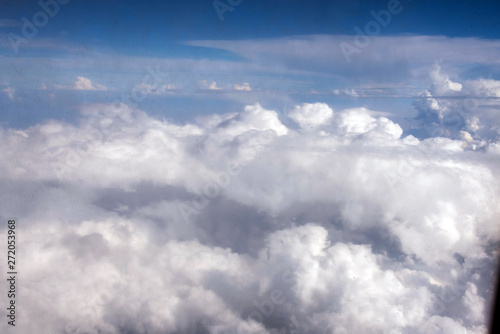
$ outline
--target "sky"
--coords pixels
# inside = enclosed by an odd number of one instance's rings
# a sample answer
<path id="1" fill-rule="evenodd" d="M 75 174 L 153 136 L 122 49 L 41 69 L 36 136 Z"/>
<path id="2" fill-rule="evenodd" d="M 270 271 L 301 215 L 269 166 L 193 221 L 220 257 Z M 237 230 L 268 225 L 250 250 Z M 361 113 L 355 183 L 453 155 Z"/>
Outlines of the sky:
<path id="1" fill-rule="evenodd" d="M 499 74 L 496 60 L 498 24 L 496 18 L 500 4 L 494 1 L 474 2 L 470 1 L 416 2 L 407 0 L 400 3 L 389 17 L 379 16 L 383 24 L 371 25 L 376 34 L 359 48 L 354 45 L 357 30 L 366 33 L 366 25 L 375 20 L 372 14 L 387 10 L 388 2 L 336 1 L 314 1 L 306 5 L 301 1 L 254 1 L 247 3 L 233 0 L 234 6 L 208 1 L 148 1 L 142 6 L 133 1 L 70 1 L 46 5 L 48 16 L 39 3 L 32 1 L 3 1 L 0 28 L 0 41 L 2 100 L 1 122 L 17 127 L 29 126 L 48 118 L 61 119 L 74 123 L 79 103 L 108 103 L 122 99 L 122 94 L 130 94 L 147 73 L 146 67 L 159 67 L 161 72 L 169 75 L 161 83 L 172 88 L 167 94 L 158 92 L 140 102 L 150 112 L 169 119 L 186 121 L 192 115 L 229 109 L 233 110 L 258 102 L 283 112 L 297 103 L 320 100 L 348 107 L 357 106 L 360 102 L 369 107 L 389 109 L 403 120 L 416 115 L 410 101 L 434 83 L 428 77 L 429 67 L 440 65 L 453 77 L 467 79 L 481 77 L 495 79 Z M 104 89 L 74 88 L 79 76 L 87 79 Z M 222 91 L 216 93 L 207 91 L 213 81 Z M 401 42 L 415 46 L 392 51 Z M 253 92 L 234 90 L 246 83 Z M 335 89 L 339 92 L 359 92 L 357 97 L 345 93 L 334 94 Z"/>
<path id="2" fill-rule="evenodd" d="M 500 3 L 496 1 L 388 1 L 206 0 L 167 1 L 61 0 L 1 1 L 0 7 L 0 220 L 16 219 L 20 252 L 16 328 L 2 319 L 0 330 L 7 333 L 263 333 L 487 333 L 500 244 L 500 115 Z M 1 240 L 7 240 L 7 226 L 0 228 Z"/>

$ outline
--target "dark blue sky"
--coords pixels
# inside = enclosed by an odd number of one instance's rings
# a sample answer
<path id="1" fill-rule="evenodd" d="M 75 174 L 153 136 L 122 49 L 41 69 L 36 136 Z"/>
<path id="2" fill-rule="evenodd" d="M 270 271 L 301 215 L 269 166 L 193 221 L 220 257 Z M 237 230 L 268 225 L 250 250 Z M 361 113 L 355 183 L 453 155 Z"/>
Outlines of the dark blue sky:
<path id="1" fill-rule="evenodd" d="M 197 39 L 240 39 L 263 38 L 311 34 L 354 34 L 353 26 L 361 26 L 373 19 L 370 14 L 371 10 L 379 11 L 387 7 L 388 1 L 304 1 L 292 0 L 280 1 L 244 0 L 231 11 L 223 13 L 224 20 L 220 21 L 212 0 L 156 1 L 133 1 L 71 0 L 68 4 L 61 6 L 60 13 L 50 20 L 50 24 L 40 30 L 39 37 L 52 38 L 58 37 L 70 41 L 110 48 L 131 54 L 135 54 L 168 57 L 182 55 L 186 56 L 186 50 L 173 42 Z M 450 37 L 470 37 L 499 38 L 499 27 L 500 1 L 418 1 L 400 0 L 404 9 L 394 22 L 386 27 L 381 35 L 407 34 L 430 35 L 444 35 Z M 18 20 L 24 16 L 30 19 L 40 8 L 36 1 L 24 1 L 8 0 L 1 3 L 3 19 Z M 16 32 L 20 27 L 13 27 L 3 32 Z M 201 51 L 190 49 L 194 55 Z M 227 4 L 227 0 L 220 1 Z"/>

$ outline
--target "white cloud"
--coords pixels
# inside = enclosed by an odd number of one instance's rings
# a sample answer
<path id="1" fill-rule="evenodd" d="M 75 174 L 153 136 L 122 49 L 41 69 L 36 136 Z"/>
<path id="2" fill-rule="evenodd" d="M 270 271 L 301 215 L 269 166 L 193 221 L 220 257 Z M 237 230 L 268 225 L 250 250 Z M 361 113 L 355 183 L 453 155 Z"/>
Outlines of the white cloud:
<path id="1" fill-rule="evenodd" d="M 482 79 L 470 80 L 465 82 L 465 86 L 467 91 L 471 93 L 471 95 L 475 96 L 490 97 L 500 97 L 500 80 L 487 79 L 481 78 Z"/>
<path id="2" fill-rule="evenodd" d="M 305 103 L 300 106 L 296 106 L 289 112 L 289 116 L 296 122 L 304 129 L 314 128 L 321 125 L 327 123 L 331 119 L 333 115 L 333 111 L 327 104 L 323 103 L 317 103 L 313 104 Z"/>
<path id="3" fill-rule="evenodd" d="M 346 135 L 359 135 L 363 134 L 372 135 L 378 134 L 379 135 L 386 135 L 395 139 L 399 139 L 403 132 L 403 131 L 399 125 L 394 123 L 385 117 L 380 117 L 377 119 L 370 115 L 377 113 L 364 108 L 351 108 L 343 111 L 336 116 L 336 122 L 340 131 Z M 387 143 L 384 139 L 384 144 L 388 144 Z"/>
<path id="4" fill-rule="evenodd" d="M 163 85 L 162 88 L 164 90 L 174 90 L 178 88 L 175 85 L 171 84 L 165 84 L 167 85 Z"/>
<path id="5" fill-rule="evenodd" d="M 434 66 L 429 75 L 433 81 L 430 91 L 426 91 L 414 100 L 413 104 L 418 111 L 424 127 L 427 127 L 431 136 L 442 135 L 454 138 L 461 138 L 462 132 L 467 131 L 474 140 L 473 145 L 478 146 L 483 145 L 485 140 L 497 140 L 500 134 L 500 130 L 498 126 L 500 119 L 496 111 L 500 105 L 497 97 L 500 97 L 500 81 L 482 78 L 473 80 L 465 80 L 463 84 L 451 81 L 446 73 L 441 73 L 440 66 Z"/>
<path id="6" fill-rule="evenodd" d="M 335 95 L 338 95 L 354 97 L 359 97 L 359 95 L 357 91 L 353 89 L 335 89 L 331 92 Z"/>
<path id="7" fill-rule="evenodd" d="M 439 137 L 422 140 L 403 135 L 399 124 L 366 108 L 351 108 L 334 112 L 326 103 L 294 106 L 288 115 L 303 128 L 312 126 L 319 131 L 297 131 L 284 125 L 276 112 L 255 104 L 246 106 L 242 112 L 207 116 L 182 125 L 160 120 L 125 105 L 90 104 L 82 108 L 82 118 L 76 125 L 52 120 L 25 129 L 0 129 L 0 175 L 2 215 L 17 215 L 23 238 L 19 240 L 24 254 L 18 270 L 23 273 L 23 314 L 31 321 L 19 322 L 20 332 L 63 332 L 75 327 L 95 332 L 268 333 L 281 329 L 288 332 L 391 333 L 485 333 L 497 254 L 490 252 L 491 246 L 499 242 L 500 192 L 497 143 L 485 143 L 482 150 L 464 149 L 471 139 L 464 134 L 461 139 Z M 185 220 L 179 210 L 181 204 L 197 211 Z M 239 168 L 227 169 L 236 161 Z"/>
<path id="8" fill-rule="evenodd" d="M 12 87 L 8 86 L 10 87 L 7 87 L 1 90 L 7 95 L 8 98 L 12 100 L 14 99 L 14 95 L 15 91 Z"/>
<path id="9" fill-rule="evenodd" d="M 78 76 L 76 81 L 74 84 L 73 88 L 76 90 L 105 90 L 108 89 L 104 86 L 97 84 L 92 84 L 91 80 L 84 77 Z"/>
<path id="10" fill-rule="evenodd" d="M 217 87 L 217 85 L 215 81 L 213 81 L 208 87 L 209 90 L 219 90 L 222 88 Z"/>
<path id="11" fill-rule="evenodd" d="M 203 80 L 199 82 L 199 86 L 201 89 L 212 90 L 220 90 L 223 88 L 218 87 L 216 82 L 214 81 L 213 81 L 210 83 L 209 84 L 207 80 Z"/>
<path id="12" fill-rule="evenodd" d="M 338 124 L 339 128 L 343 130 L 348 134 L 362 134 L 368 132 L 376 127 L 376 119 L 370 116 L 368 110 L 364 108 L 355 108 L 351 109 L 345 110 L 338 116 Z"/>
<path id="13" fill-rule="evenodd" d="M 239 91 L 252 91 L 252 89 L 248 83 L 243 83 L 242 85 L 236 84 L 233 85 L 233 89 Z"/>
<path id="14" fill-rule="evenodd" d="M 81 76 L 77 76 L 77 80 L 71 85 L 70 86 L 54 85 L 55 88 L 60 89 L 78 90 L 87 91 L 98 91 L 107 90 L 108 88 L 104 86 L 99 84 L 95 84 L 89 79 Z M 44 90 L 48 87 L 44 84 L 42 84 L 40 89 Z"/>
<path id="15" fill-rule="evenodd" d="M 136 86 L 137 90 L 141 90 L 147 94 L 155 95 L 166 94 L 171 94 L 175 93 L 178 89 L 176 85 L 170 84 L 165 84 L 160 86 L 142 83 L 141 84 Z"/>
<path id="16" fill-rule="evenodd" d="M 232 140 L 241 135 L 242 136 L 252 130 L 256 130 L 260 131 L 265 130 L 273 130 L 277 135 L 281 136 L 286 134 L 288 130 L 281 122 L 278 117 L 278 115 L 275 111 L 264 109 L 260 104 L 256 103 L 257 104 L 246 106 L 244 112 L 236 115 L 223 121 L 222 123 L 218 124 L 217 128 L 216 137 Z"/>
<path id="17" fill-rule="evenodd" d="M 433 69 L 430 74 L 430 76 L 433 81 L 434 82 L 432 86 L 431 91 L 433 95 L 440 95 L 453 94 L 462 91 L 462 84 L 455 82 L 451 81 L 447 75 L 441 72 L 441 68 L 439 65 L 435 64 Z"/>

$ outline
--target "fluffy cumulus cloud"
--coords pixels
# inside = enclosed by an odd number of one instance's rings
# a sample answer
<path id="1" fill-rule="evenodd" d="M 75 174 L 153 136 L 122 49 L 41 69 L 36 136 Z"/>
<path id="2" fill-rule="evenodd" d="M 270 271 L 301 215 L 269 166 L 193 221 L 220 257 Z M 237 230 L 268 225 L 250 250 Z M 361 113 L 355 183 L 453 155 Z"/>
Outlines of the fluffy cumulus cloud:
<path id="1" fill-rule="evenodd" d="M 496 140 L 500 134 L 498 110 L 500 106 L 499 100 L 500 94 L 500 81 L 492 79 L 481 78 L 472 80 L 465 80 L 461 83 L 451 80 L 448 75 L 442 72 L 440 67 L 436 65 L 429 75 L 433 82 L 431 87 L 414 100 L 413 104 L 419 112 L 419 118 L 425 126 L 428 135 L 440 135 L 453 138 L 469 138 L 472 145 L 479 146 L 484 145 L 484 140 Z"/>
<path id="2" fill-rule="evenodd" d="M 499 164 L 500 149 L 492 136 L 477 148 L 469 140 L 480 141 L 481 129 L 494 126 L 476 113 L 478 130 L 462 137 L 438 135 L 421 140 L 404 133 L 398 124 L 365 107 L 337 110 L 323 103 L 295 105 L 285 117 L 256 103 L 239 112 L 206 116 L 181 125 L 158 119 L 124 105 L 93 104 L 82 107 L 80 120 L 74 124 L 51 120 L 25 129 L 0 129 L 2 218 L 17 217 L 20 248 L 19 333 L 416 333 L 486 333 L 496 266 L 500 211 Z M 443 111 L 444 119 L 452 106 L 432 99 L 439 89 L 448 92 L 474 91 L 481 95 L 496 94 L 496 82 L 481 80 L 458 85 L 448 78 L 439 78 L 419 109 Z M 7 325 L 4 320 L 0 325 L 5 332 Z"/>
<path id="3" fill-rule="evenodd" d="M 296 106 L 288 115 L 304 129 L 310 128 L 314 128 L 326 122 L 331 118 L 333 114 L 333 110 L 327 105 L 323 103 L 318 103 L 312 104 L 306 103 L 301 106 Z"/>

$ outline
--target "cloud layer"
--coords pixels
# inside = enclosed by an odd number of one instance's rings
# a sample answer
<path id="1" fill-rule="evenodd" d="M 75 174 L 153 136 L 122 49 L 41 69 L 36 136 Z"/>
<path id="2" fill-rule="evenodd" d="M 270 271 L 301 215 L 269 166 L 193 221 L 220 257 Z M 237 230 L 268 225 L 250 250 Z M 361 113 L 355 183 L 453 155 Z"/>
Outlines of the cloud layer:
<path id="1" fill-rule="evenodd" d="M 472 140 L 483 141 L 481 145 L 470 145 L 470 138 L 442 134 L 423 140 L 404 134 L 400 126 L 381 114 L 365 108 L 336 109 L 321 102 L 292 107 L 286 119 L 256 103 L 239 112 L 206 116 L 182 125 L 155 118 L 123 104 L 95 104 L 83 106 L 77 125 L 52 120 L 24 129 L 1 129 L 2 215 L 17 216 L 20 226 L 22 288 L 19 300 L 23 315 L 19 320 L 20 332 L 107 333 L 485 333 L 494 281 L 499 235 L 499 146 L 491 135 L 486 140 L 471 132 Z M 436 76 L 437 84 L 418 107 L 444 120 L 450 107 L 431 100 L 436 94 L 460 94 L 465 90 L 484 95 L 496 94 L 497 83 L 479 79 L 461 84 Z"/>

